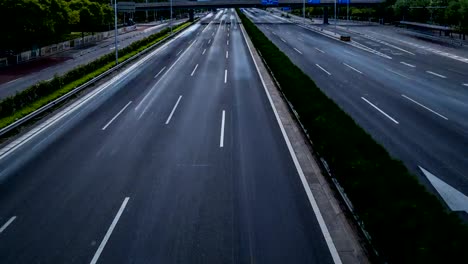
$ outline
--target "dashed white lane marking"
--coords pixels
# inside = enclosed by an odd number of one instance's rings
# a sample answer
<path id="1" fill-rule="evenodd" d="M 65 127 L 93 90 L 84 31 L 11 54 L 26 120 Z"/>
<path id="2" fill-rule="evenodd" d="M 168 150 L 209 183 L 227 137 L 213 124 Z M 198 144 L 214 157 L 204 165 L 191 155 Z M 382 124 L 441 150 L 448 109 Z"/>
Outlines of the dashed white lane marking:
<path id="1" fill-rule="evenodd" d="M 227 46 L 229 46 L 229 40 L 227 40 Z"/>
<path id="2" fill-rule="evenodd" d="M 316 50 L 322 53 L 326 53 L 324 51 L 320 49 L 315 47 Z"/>
<path id="3" fill-rule="evenodd" d="M 286 42 L 287 41 L 282 38 L 280 38 L 282 42 L 283 41 L 285 44 Z"/>
<path id="4" fill-rule="evenodd" d="M 132 102 L 133 101 L 129 101 L 113 118 L 102 128 L 102 130 L 106 130 L 107 127 L 117 118 L 122 114 L 125 110 Z"/>
<path id="5" fill-rule="evenodd" d="M 402 77 L 412 80 L 411 78 L 405 75 L 400 73 L 387 68 L 385 68 L 386 70 Z"/>
<path id="6" fill-rule="evenodd" d="M 227 51 L 226 51 L 226 58 L 227 60 L 229 56 L 229 52 Z"/>
<path id="7" fill-rule="evenodd" d="M 195 73 L 198 67 L 198 65 L 197 63 L 193 70 L 191 74 L 192 77 Z"/>
<path id="8" fill-rule="evenodd" d="M 349 65 L 345 63 L 343 63 L 344 65 L 353 70 L 361 74 L 364 74 L 362 72 Z"/>
<path id="9" fill-rule="evenodd" d="M 295 51 L 302 55 L 303 53 L 296 48 L 294 48 Z"/>
<path id="10" fill-rule="evenodd" d="M 208 44 L 212 43 L 211 42 L 211 39 L 209 39 Z"/>
<path id="11" fill-rule="evenodd" d="M 220 134 L 220 146 L 221 148 L 224 147 L 224 137 L 225 121 L 225 110 L 223 110 L 222 113 L 221 131 Z"/>
<path id="12" fill-rule="evenodd" d="M 273 30 L 272 33 L 273 35 L 277 35 Z"/>
<path id="13" fill-rule="evenodd" d="M 417 66 L 404 62 L 399 62 L 402 64 L 409 67 L 414 68 Z"/>
<path id="14" fill-rule="evenodd" d="M 156 78 L 166 69 L 166 66 L 165 66 L 153 77 Z"/>
<path id="15" fill-rule="evenodd" d="M 224 83 L 227 83 L 227 69 L 225 69 Z"/>
<path id="16" fill-rule="evenodd" d="M 0 235 L 5 229 L 6 231 L 6 229 L 16 218 L 16 216 L 14 216 L 10 218 L 4 225 L 0 227 Z"/>
<path id="17" fill-rule="evenodd" d="M 448 118 L 431 109 L 420 103 L 414 100 L 403 94 L 402 93 L 402 97 L 403 97 L 418 105 L 431 112 L 446 120 L 448 120 Z"/>
<path id="18" fill-rule="evenodd" d="M 392 121 L 397 124 L 399 124 L 399 122 L 397 121 L 389 115 L 379 108 L 365 98 L 363 97 L 361 97 L 362 99 L 374 108 L 384 115 Z"/>
<path id="19" fill-rule="evenodd" d="M 465 83 L 462 85 L 467 86 L 468 86 L 468 83 Z"/>
<path id="20" fill-rule="evenodd" d="M 180 56 L 178 55 L 184 50 L 180 50 L 176 55 L 176 56 Z"/>
<path id="21" fill-rule="evenodd" d="M 331 73 L 326 70 L 318 64 L 315 64 L 316 66 L 329 75 L 331 75 Z"/>
<path id="22" fill-rule="evenodd" d="M 130 197 L 126 197 L 123 202 L 118 212 L 113 221 L 99 247 L 90 263 L 91 264 L 96 264 L 106 244 L 112 233 L 122 214 L 128 202 L 129 198 Z"/>
<path id="23" fill-rule="evenodd" d="M 206 49 L 204 49 L 202 53 L 202 55 L 204 55 L 206 51 Z"/>
<path id="24" fill-rule="evenodd" d="M 425 71 L 430 74 L 441 78 L 446 79 L 447 77 L 443 75 L 430 71 Z"/>
<path id="25" fill-rule="evenodd" d="M 178 105 L 182 97 L 182 95 L 180 95 L 170 114 L 168 117 L 168 119 L 167 119 L 165 124 L 168 125 Z"/>
<path id="26" fill-rule="evenodd" d="M 353 53 L 346 50 L 345 50 L 342 52 L 349 54 L 353 56 L 357 56 L 357 55 Z"/>

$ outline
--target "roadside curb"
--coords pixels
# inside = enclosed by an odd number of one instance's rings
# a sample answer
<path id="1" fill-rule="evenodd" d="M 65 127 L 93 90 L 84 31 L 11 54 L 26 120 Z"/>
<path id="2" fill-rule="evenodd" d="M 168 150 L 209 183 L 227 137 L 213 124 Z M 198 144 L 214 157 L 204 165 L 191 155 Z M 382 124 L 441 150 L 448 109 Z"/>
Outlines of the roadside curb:
<path id="1" fill-rule="evenodd" d="M 278 114 L 279 121 L 281 122 L 288 137 L 295 155 L 305 177 L 309 188 L 312 192 L 324 221 L 329 234 L 338 253 L 339 257 L 334 263 L 370 263 L 364 248 L 361 245 L 361 240 L 356 229 L 349 223 L 345 213 L 341 207 L 336 194 L 330 187 L 328 182 L 321 172 L 320 166 L 316 158 L 300 125 L 296 120 L 290 110 L 287 100 L 283 97 L 281 92 L 263 61 L 260 55 L 255 48 L 252 48 L 252 58 L 258 66 L 259 73 L 271 98 L 273 104 Z M 240 24 L 241 30 L 248 45 L 254 47 L 242 24 Z"/>

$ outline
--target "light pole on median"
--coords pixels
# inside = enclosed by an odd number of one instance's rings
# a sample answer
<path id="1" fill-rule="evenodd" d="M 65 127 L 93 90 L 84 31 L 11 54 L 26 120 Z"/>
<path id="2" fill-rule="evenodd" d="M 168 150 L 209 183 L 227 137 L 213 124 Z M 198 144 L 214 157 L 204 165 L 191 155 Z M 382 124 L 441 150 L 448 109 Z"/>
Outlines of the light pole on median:
<path id="1" fill-rule="evenodd" d="M 349 24 L 349 4 L 350 0 L 347 0 L 347 21 Z"/>
<path id="2" fill-rule="evenodd" d="M 172 36 L 173 32 L 172 29 L 173 31 L 172 24 L 172 15 L 173 17 L 172 12 L 172 0 L 170 2 L 170 24 L 171 34 Z"/>
<path id="3" fill-rule="evenodd" d="M 116 62 L 116 66 L 118 63 L 118 55 L 117 38 L 118 33 L 117 22 L 117 0 L 115 0 L 114 7 L 114 13 L 115 35 L 115 52 Z"/>
<path id="4" fill-rule="evenodd" d="M 305 0 L 303 0 L 303 14 L 304 24 L 305 22 Z"/>
<path id="5" fill-rule="evenodd" d="M 337 25 L 337 4 L 336 0 L 334 2 L 334 10 L 335 16 L 334 14 L 335 18 L 335 33 L 336 35 Z"/>

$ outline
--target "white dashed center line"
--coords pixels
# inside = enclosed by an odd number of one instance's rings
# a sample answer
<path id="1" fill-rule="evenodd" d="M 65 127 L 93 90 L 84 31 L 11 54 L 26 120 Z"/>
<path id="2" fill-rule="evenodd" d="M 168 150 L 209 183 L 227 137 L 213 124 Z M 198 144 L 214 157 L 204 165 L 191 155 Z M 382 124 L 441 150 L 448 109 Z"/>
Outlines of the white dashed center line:
<path id="1" fill-rule="evenodd" d="M 445 76 L 440 74 L 430 71 L 425 71 L 430 74 L 444 79 L 448 77 Z"/>
<path id="2" fill-rule="evenodd" d="M 409 67 L 415 68 L 417 66 L 410 64 L 409 64 L 405 62 L 400 62 L 400 63 Z"/>

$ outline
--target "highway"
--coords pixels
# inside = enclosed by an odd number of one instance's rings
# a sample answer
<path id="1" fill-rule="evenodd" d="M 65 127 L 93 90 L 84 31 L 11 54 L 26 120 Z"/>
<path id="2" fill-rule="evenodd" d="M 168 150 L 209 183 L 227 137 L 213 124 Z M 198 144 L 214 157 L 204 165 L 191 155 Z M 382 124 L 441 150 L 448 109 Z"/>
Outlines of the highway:
<path id="1" fill-rule="evenodd" d="M 286 54 L 297 65 L 314 80 L 321 90 L 331 98 L 395 157 L 402 160 L 429 190 L 435 191 L 420 168 L 421 167 L 468 196 L 468 64 L 460 57 L 447 55 L 442 51 L 435 53 L 411 43 L 406 44 L 390 38 L 367 37 L 337 28 L 339 34 L 350 35 L 357 43 L 344 43 L 327 35 L 293 23 L 281 17 L 279 13 L 271 13 L 257 9 L 246 9 L 245 13 L 253 20 L 266 36 Z M 334 25 L 321 27 L 329 31 L 335 31 Z"/>
<path id="2" fill-rule="evenodd" d="M 4 79 L 12 79 L 0 84 L 0 100 L 13 95 L 24 90 L 33 85 L 41 81 L 46 81 L 51 79 L 56 75 L 61 75 L 77 67 L 88 63 L 102 56 L 113 52 L 115 49 L 114 37 L 103 40 L 93 45 L 75 49 L 68 50 L 51 56 L 56 62 L 45 67 L 39 66 L 32 69 L 24 70 L 23 65 L 19 65 L 20 69 L 14 68 L 13 71 L 6 69 L 0 72 L 0 75 L 4 75 Z M 133 31 L 123 34 L 118 35 L 118 48 L 122 49 L 128 46 L 134 42 L 142 39 L 150 35 L 169 27 L 169 22 L 164 22 L 153 25 L 149 28 Z M 177 25 L 186 21 L 187 19 L 174 20 L 173 25 Z"/>
<path id="3" fill-rule="evenodd" d="M 46 120 L 20 138 L 12 141 L 0 151 L 0 258 L 2 263 L 305 263 L 333 263 L 331 254 L 310 204 L 235 17 L 234 10 L 221 12 L 194 25 L 129 68 Z"/>

